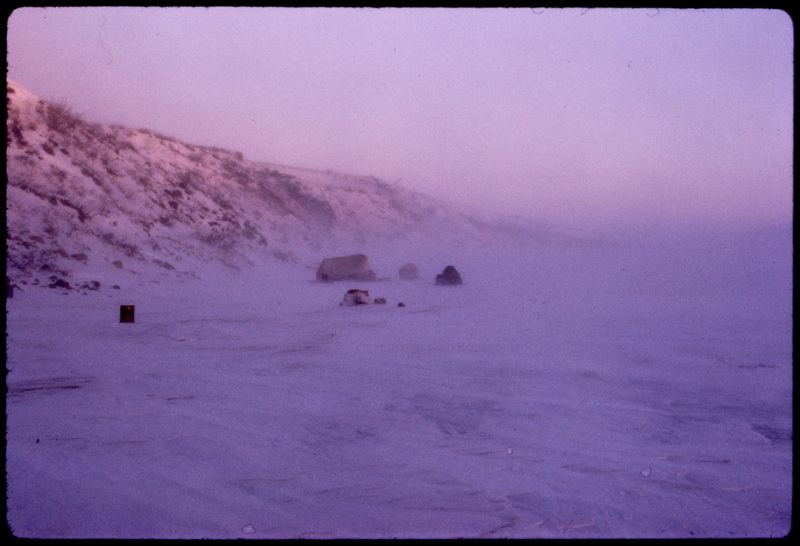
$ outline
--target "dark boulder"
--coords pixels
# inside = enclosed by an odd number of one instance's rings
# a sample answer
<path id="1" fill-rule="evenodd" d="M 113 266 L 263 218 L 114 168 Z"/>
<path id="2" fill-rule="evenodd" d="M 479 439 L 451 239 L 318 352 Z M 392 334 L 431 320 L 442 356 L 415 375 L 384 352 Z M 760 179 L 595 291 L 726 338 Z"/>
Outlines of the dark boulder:
<path id="1" fill-rule="evenodd" d="M 63 279 L 59 278 L 55 276 L 50 276 L 51 284 L 48 286 L 51 288 L 61 288 L 70 289 L 72 288 L 69 282 Z"/>
<path id="2" fill-rule="evenodd" d="M 437 285 L 449 285 L 447 286 L 461 285 L 462 281 L 461 277 L 459 273 L 454 266 L 448 265 L 443 271 L 442 273 L 436 276 L 435 283 Z"/>

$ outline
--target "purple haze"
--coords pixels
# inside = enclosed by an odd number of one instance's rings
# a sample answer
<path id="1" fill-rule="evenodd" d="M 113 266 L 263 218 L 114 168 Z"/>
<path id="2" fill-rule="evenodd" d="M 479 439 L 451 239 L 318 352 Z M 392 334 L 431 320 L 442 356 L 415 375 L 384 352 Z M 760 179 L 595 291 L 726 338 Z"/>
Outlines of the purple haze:
<path id="1" fill-rule="evenodd" d="M 21 8 L 12 13 L 8 24 L 9 76 L 43 98 L 62 100 L 89 119 L 148 128 L 192 142 L 239 149 L 251 159 L 365 174 L 490 210 L 588 227 L 650 223 L 789 223 L 792 197 L 793 29 L 788 14 L 776 10 L 532 9 L 437 9 L 117 8 Z"/>

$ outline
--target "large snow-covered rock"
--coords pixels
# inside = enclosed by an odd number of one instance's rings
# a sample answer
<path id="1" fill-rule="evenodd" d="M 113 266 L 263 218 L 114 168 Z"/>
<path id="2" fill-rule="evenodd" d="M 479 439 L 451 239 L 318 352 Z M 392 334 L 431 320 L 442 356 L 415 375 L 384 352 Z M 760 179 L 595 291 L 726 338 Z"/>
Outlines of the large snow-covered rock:
<path id="1" fill-rule="evenodd" d="M 408 263 L 399 268 L 399 275 L 400 279 L 405 280 L 417 280 L 420 276 L 419 269 L 415 263 Z"/>
<path id="2" fill-rule="evenodd" d="M 369 263 L 367 256 L 362 254 L 327 258 L 322 260 L 316 272 L 316 280 L 325 282 L 345 280 L 368 281 L 376 280 L 376 276 Z"/>

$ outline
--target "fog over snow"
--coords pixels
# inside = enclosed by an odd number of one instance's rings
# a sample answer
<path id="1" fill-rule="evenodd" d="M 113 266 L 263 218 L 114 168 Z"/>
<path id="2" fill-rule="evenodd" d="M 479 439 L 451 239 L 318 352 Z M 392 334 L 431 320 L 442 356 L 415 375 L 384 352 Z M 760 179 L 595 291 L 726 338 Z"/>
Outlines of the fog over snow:
<path id="1" fill-rule="evenodd" d="M 788 15 L 780 10 L 530 9 L 439 9 L 119 8 L 17 9 L 8 20 L 8 76 L 45 99 L 65 101 L 91 120 L 146 128 L 187 141 L 239 150 L 251 159 L 368 175 L 473 205 L 544 220 L 598 227 L 661 222 L 789 221 L 791 212 L 792 88 L 793 25 Z"/>
<path id="2" fill-rule="evenodd" d="M 792 195 L 792 34 L 786 13 L 766 10 L 291 9 L 27 8 L 14 11 L 8 26 L 6 522 L 13 536 L 28 538 L 216 539 L 341 538 L 726 538 L 786 536 L 793 524 Z M 315 270 L 326 256 L 365 253 L 377 280 L 319 282 Z M 346 290 L 358 288 L 387 303 L 341 307 Z M 439 287 L 433 279 L 448 265 L 457 267 L 464 284 Z M 409 261 L 419 266 L 419 280 L 401 280 L 398 269 Z M 135 322 L 120 323 L 121 305 L 135 305 Z"/>

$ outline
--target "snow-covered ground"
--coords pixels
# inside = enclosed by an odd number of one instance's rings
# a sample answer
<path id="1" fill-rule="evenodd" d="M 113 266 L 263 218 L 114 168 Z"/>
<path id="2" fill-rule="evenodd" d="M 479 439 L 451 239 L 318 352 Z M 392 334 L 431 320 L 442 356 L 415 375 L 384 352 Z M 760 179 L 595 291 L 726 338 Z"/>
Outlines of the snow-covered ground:
<path id="1" fill-rule="evenodd" d="M 206 274 L 199 280 L 143 282 L 81 295 L 48 289 L 18 290 L 8 302 L 7 487 L 9 528 L 19 537 L 217 538 L 632 537 L 764 537 L 785 535 L 790 528 L 792 447 L 791 248 L 789 233 L 633 240 L 618 246 L 487 247 L 415 254 L 367 252 L 379 276 L 390 280 L 367 283 L 317 283 L 309 266 L 281 264 L 240 273 Z M 389 304 L 349 308 L 337 306 L 347 288 L 365 288 Z M 448 263 L 457 266 L 466 284 L 459 287 L 435 287 L 431 280 Z M 417 282 L 398 281 L 397 268 L 414 259 L 424 276 Z M 118 323 L 120 304 L 136 305 L 136 324 Z"/>

